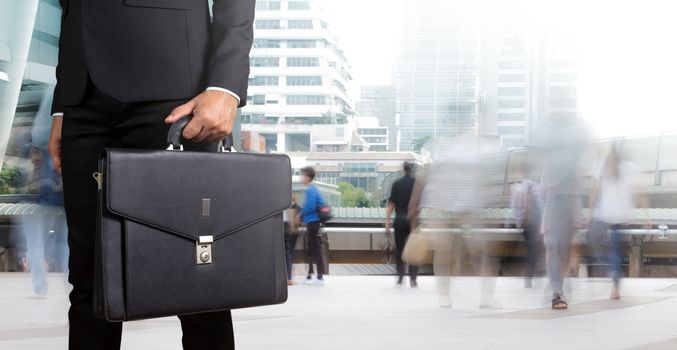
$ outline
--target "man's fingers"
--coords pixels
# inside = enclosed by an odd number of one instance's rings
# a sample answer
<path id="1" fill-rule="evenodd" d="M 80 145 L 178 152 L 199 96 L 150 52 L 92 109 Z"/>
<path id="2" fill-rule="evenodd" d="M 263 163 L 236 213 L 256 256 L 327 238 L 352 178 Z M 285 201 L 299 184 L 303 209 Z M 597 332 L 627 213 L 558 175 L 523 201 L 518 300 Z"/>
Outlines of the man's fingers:
<path id="1" fill-rule="evenodd" d="M 165 123 L 170 124 L 174 123 L 179 119 L 185 116 L 192 114 L 195 107 L 194 99 L 188 102 L 175 108 L 165 119 Z M 185 138 L 185 133 L 184 136 Z"/>
<path id="2" fill-rule="evenodd" d="M 185 139 L 190 140 L 194 140 L 196 136 L 202 132 L 203 128 L 204 127 L 200 124 L 199 120 L 193 119 L 185 126 L 182 135 Z"/>
<path id="3" fill-rule="evenodd" d="M 201 142 L 208 138 L 211 134 L 207 129 L 203 127 L 201 131 L 191 139 L 192 141 L 197 142 Z"/>
<path id="4" fill-rule="evenodd" d="M 55 171 L 56 170 L 60 175 L 61 173 L 61 162 L 60 149 L 54 149 L 54 146 L 50 146 L 49 149 L 49 153 L 52 161 L 52 165 Z"/>

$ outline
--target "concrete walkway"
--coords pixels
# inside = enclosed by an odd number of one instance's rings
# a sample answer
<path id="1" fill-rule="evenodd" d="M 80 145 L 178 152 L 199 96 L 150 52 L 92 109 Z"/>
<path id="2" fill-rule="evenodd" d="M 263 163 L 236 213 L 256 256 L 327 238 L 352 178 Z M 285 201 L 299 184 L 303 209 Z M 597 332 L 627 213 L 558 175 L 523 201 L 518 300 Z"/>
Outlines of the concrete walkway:
<path id="1" fill-rule="evenodd" d="M 445 310 L 439 307 L 434 276 L 420 276 L 420 289 L 396 288 L 392 276 L 327 276 L 328 283 L 324 286 L 295 285 L 289 288 L 289 301 L 282 305 L 233 311 L 237 349 L 240 349 L 460 349 L 677 349 L 677 279 L 626 279 L 623 284 L 623 298 L 618 301 L 609 301 L 610 283 L 605 279 L 571 279 L 572 298 L 569 311 L 550 311 L 543 281 L 538 279 L 532 289 L 524 289 L 522 278 L 498 278 L 496 297 L 503 305 L 502 310 L 482 310 L 478 308 L 481 278 L 452 278 L 451 286 L 453 307 Z M 46 299 L 29 299 L 30 279 L 27 274 L 0 273 L 0 350 L 30 350 L 67 349 L 67 302 L 63 276 L 55 274 L 49 276 L 50 292 Z M 180 327 L 176 318 L 125 323 L 122 349 L 137 350 L 165 350 L 180 349 Z"/>

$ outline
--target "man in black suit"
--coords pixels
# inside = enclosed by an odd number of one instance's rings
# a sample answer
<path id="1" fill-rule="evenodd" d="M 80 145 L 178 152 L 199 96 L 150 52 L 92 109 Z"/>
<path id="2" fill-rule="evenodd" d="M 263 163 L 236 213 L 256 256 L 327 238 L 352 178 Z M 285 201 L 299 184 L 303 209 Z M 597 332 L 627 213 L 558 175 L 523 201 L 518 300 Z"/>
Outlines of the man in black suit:
<path id="1" fill-rule="evenodd" d="M 214 0 L 211 20 L 208 0 L 61 0 L 62 13 L 59 60 L 53 108 L 53 121 L 49 147 L 55 168 L 63 173 L 65 205 L 69 229 L 71 301 L 69 313 L 69 349 L 119 349 L 122 325 L 95 318 L 92 307 L 94 250 L 97 187 L 92 177 L 101 150 L 106 147 L 145 148 L 157 149 L 166 147 L 165 140 L 169 125 L 181 117 L 190 114 L 194 116 L 183 132 L 183 138 L 194 141 L 186 143 L 186 148 L 196 150 L 216 150 L 217 141 L 232 131 L 236 110 L 246 102 L 249 67 L 248 55 L 252 44 L 255 0 Z M 234 347 L 231 315 L 229 311 L 180 316 L 184 349 L 230 349 Z"/>

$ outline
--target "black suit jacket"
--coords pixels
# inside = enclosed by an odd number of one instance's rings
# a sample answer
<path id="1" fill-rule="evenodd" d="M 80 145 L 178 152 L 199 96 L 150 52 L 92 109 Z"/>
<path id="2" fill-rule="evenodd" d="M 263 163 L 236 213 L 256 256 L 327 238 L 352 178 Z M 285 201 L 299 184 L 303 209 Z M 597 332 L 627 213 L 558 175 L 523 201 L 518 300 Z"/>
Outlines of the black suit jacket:
<path id="1" fill-rule="evenodd" d="M 228 89 L 240 97 L 240 108 L 246 103 L 249 68 L 249 53 L 252 45 L 255 0 L 214 0 L 212 21 L 209 15 L 208 0 L 60 0 L 62 10 L 59 61 L 56 72 L 57 80 L 52 112 L 63 112 L 63 105 L 76 105 L 81 101 L 86 89 L 88 76 L 100 90 L 123 102 L 155 101 L 192 98 L 209 87 L 218 87 Z"/>

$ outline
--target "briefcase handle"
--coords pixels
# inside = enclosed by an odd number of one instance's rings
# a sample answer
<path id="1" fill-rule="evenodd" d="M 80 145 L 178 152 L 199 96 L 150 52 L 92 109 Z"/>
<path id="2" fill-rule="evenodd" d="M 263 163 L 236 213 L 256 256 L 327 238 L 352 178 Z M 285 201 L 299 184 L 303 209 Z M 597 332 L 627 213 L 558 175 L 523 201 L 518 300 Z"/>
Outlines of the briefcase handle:
<path id="1" fill-rule="evenodd" d="M 168 146 L 167 150 L 178 150 L 182 151 L 183 147 L 181 143 L 181 137 L 183 130 L 188 123 L 192 117 L 190 114 L 189 116 L 185 116 L 179 119 L 172 124 L 168 132 L 167 138 L 167 142 Z M 223 152 L 227 152 L 233 151 L 233 138 L 232 133 L 227 135 L 224 139 L 220 141 L 220 150 Z"/>

